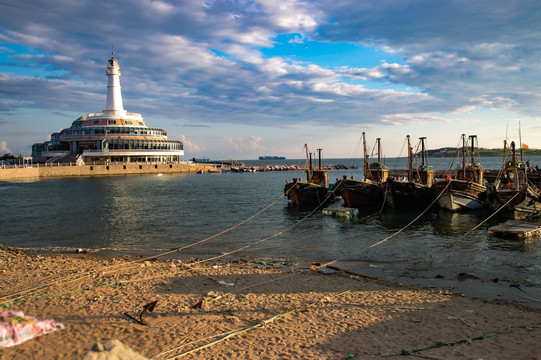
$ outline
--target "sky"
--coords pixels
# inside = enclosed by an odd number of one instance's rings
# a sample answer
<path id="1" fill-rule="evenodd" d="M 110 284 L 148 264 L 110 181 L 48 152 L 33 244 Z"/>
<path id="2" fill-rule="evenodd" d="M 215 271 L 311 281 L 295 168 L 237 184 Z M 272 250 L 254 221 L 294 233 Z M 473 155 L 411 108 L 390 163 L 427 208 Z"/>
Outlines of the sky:
<path id="1" fill-rule="evenodd" d="M 246 160 L 269 154 L 304 159 L 304 143 L 313 153 L 320 147 L 324 158 L 358 158 L 361 135 L 365 131 L 369 152 L 378 137 L 385 157 L 406 156 L 405 139 L 409 134 L 414 145 L 419 137 L 426 137 L 428 149 L 459 145 L 460 134 L 477 135 L 480 147 L 502 148 L 504 139 L 524 142 L 531 148 L 541 148 L 541 2 L 528 0 L 447 0 L 350 0 L 173 1 L 133 0 L 2 0 L 0 7 L 0 153 L 31 154 L 31 144 L 48 140 L 51 134 L 69 126 L 77 117 L 105 109 L 107 79 L 104 71 L 112 50 L 120 65 L 124 109 L 141 114 L 148 126 L 165 129 L 170 139 L 183 141 L 186 160 L 193 157 Z"/>

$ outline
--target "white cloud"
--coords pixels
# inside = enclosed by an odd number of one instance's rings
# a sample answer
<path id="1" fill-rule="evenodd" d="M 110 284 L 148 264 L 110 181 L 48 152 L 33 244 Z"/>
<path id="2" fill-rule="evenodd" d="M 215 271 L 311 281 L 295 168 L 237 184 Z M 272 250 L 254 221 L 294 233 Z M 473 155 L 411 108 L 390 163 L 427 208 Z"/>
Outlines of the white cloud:
<path id="1" fill-rule="evenodd" d="M 471 2 L 457 0 L 445 2 L 385 0 L 377 2 L 337 1 L 283 1 L 259 0 L 248 2 L 211 1 L 123 0 L 113 3 L 101 0 L 89 2 L 70 0 L 55 1 L 30 0 L 23 3 L 7 0 L 0 15 L 0 34 L 9 70 L 0 75 L 0 119 L 12 119 L 11 115 L 29 108 L 52 112 L 58 109 L 78 113 L 101 111 L 105 102 L 106 80 L 103 69 L 112 43 L 121 66 L 123 97 L 127 110 L 158 118 L 191 119 L 208 124 L 251 125 L 296 128 L 309 123 L 313 128 L 330 123 L 337 127 L 383 124 L 442 123 L 434 114 L 463 114 L 478 108 L 510 111 L 521 116 L 537 117 L 540 103 L 541 47 L 538 40 L 541 34 L 540 5 L 531 1 L 484 0 Z M 272 47 L 277 35 L 298 34 L 290 38 L 292 45 L 312 41 L 369 45 L 397 55 L 402 61 L 389 60 L 372 67 L 319 65 L 317 54 L 300 63 L 293 57 L 264 57 L 262 48 Z M 257 151 L 264 141 L 226 134 L 228 144 L 239 151 Z M 30 54 L 12 50 L 12 43 L 28 47 Z M 41 71 L 45 74 L 54 73 L 56 78 L 32 75 Z M 201 145 L 186 142 L 187 147 L 202 150 Z M 93 27 L 83 26 L 91 18 Z M 74 119 L 66 119 L 66 127 Z"/>
<path id="2" fill-rule="evenodd" d="M 4 154 L 11 153 L 11 151 L 7 146 L 7 142 L 5 141 L 0 141 L 0 154 Z"/>

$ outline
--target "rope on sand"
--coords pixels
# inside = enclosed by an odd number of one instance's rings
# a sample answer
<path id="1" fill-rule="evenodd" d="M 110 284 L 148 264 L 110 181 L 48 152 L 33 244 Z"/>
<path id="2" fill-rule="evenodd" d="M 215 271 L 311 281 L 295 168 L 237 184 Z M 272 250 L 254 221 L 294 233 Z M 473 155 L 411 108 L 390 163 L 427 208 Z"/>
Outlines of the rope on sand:
<path id="1" fill-rule="evenodd" d="M 206 344 L 200 346 L 194 349 L 187 351 L 175 356 L 167 358 L 167 360 L 171 360 L 179 358 L 214 345 L 230 338 L 241 334 L 253 329 L 262 328 L 271 323 L 275 321 L 288 316 L 291 315 L 308 311 L 310 307 L 314 306 L 321 302 L 323 299 L 319 299 L 308 304 L 280 314 L 278 314 L 270 318 L 261 321 L 253 326 L 249 326 L 227 333 L 219 339 Z M 325 297 L 324 299 L 328 299 L 338 297 L 350 292 L 350 289 L 342 292 Z M 176 350 L 178 350 L 188 344 L 185 344 L 152 357 L 153 360 L 158 356 L 166 354 Z"/>
<path id="2" fill-rule="evenodd" d="M 498 335 L 510 332 L 512 328 L 516 328 L 521 327 L 526 329 L 531 328 L 538 327 L 541 323 L 531 323 L 523 325 L 511 325 L 499 331 L 488 334 L 482 334 L 476 337 L 467 339 L 462 339 L 450 342 L 437 341 L 432 345 L 424 348 L 409 350 L 411 349 L 404 349 L 397 353 L 389 354 L 380 356 L 384 357 L 405 356 L 413 355 L 413 357 L 417 353 L 433 349 L 445 346 L 452 346 L 465 343 L 469 344 L 475 341 L 487 339 Z"/>

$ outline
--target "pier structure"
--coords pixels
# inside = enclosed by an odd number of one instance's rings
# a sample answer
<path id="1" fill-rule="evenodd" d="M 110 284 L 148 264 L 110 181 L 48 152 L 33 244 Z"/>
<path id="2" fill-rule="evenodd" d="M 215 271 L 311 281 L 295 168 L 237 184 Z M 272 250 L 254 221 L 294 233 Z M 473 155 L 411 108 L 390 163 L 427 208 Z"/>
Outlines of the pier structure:
<path id="1" fill-rule="evenodd" d="M 108 79 L 106 101 L 106 108 L 102 112 L 90 113 L 75 120 L 70 127 L 52 134 L 48 142 L 32 144 L 32 155 L 34 163 L 75 163 L 79 165 L 88 164 L 108 164 L 116 162 L 127 163 L 177 163 L 184 154 L 183 143 L 177 140 L 169 140 L 166 131 L 162 129 L 149 127 L 145 123 L 141 114 L 128 112 L 123 107 L 120 79 L 121 74 L 119 64 L 113 53 L 107 64 L 106 75 Z"/>

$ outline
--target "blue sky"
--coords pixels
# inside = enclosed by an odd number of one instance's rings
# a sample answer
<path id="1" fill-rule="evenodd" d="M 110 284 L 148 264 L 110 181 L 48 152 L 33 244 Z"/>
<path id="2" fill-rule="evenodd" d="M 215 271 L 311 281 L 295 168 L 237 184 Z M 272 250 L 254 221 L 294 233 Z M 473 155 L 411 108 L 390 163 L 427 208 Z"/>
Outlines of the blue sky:
<path id="1" fill-rule="evenodd" d="M 385 156 L 405 156 L 401 152 L 406 134 L 415 139 L 425 135 L 429 148 L 457 145 L 461 134 L 478 134 L 480 147 L 500 148 L 505 137 L 517 141 L 520 122 L 523 142 L 534 148 L 541 147 L 540 115 L 541 101 L 541 4 L 534 1 L 399 1 L 216 1 L 90 0 L 24 1 L 4 0 L 0 5 L 0 152 L 29 154 L 32 143 L 46 141 L 52 133 L 69 126 L 78 116 L 104 110 L 107 80 L 104 71 L 113 46 L 122 71 L 121 83 L 125 110 L 141 113 L 149 126 L 166 129 L 170 138 L 184 141 L 186 158 L 203 156 L 215 159 L 254 159 L 261 155 L 281 155 L 291 158 L 303 158 L 303 144 L 314 150 L 321 147 L 326 158 L 351 157 L 363 132 L 367 133 L 369 147 L 380 136 Z"/>

